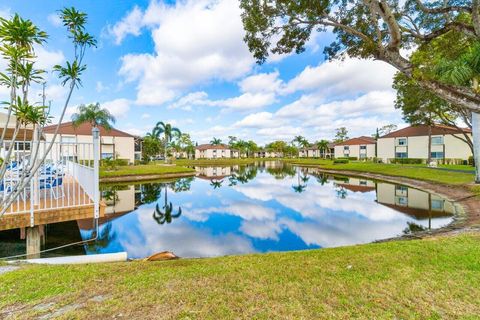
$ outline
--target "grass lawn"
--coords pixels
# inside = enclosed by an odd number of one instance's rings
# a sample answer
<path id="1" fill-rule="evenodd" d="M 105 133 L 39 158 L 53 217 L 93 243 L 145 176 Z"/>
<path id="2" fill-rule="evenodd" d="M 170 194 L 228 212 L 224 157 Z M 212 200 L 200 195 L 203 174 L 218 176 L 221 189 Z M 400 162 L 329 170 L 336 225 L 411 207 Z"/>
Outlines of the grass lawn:
<path id="1" fill-rule="evenodd" d="M 188 259 L 164 262 L 138 262 L 90 265 L 62 266 L 25 266 L 20 270 L 0 275 L 0 318 L 6 317 L 7 310 L 19 310 L 12 318 L 29 319 L 61 309 L 63 319 L 92 319 L 113 318 L 121 314 L 124 319 L 180 318 L 197 319 L 273 319 L 277 318 L 302 319 L 348 319 L 352 318 L 373 319 L 475 319 L 480 313 L 480 234 L 459 236 L 410 241 L 402 241 L 337 248 L 284 253 L 276 253 L 206 259 Z"/>
<path id="2" fill-rule="evenodd" d="M 346 164 L 333 164 L 333 161 L 320 159 L 287 159 L 284 161 L 294 164 L 317 165 L 321 168 L 335 170 L 345 170 L 361 172 L 375 173 L 390 176 L 397 176 L 429 181 L 447 184 L 466 184 L 474 182 L 474 175 L 468 172 L 452 172 L 444 170 L 437 170 L 420 166 L 389 164 L 380 164 L 369 162 L 355 162 L 353 161 Z"/>
<path id="3" fill-rule="evenodd" d="M 194 172 L 193 169 L 180 166 L 167 166 L 155 164 L 150 165 L 146 165 L 124 166 L 120 166 L 115 169 L 117 170 L 108 170 L 104 169 L 104 168 L 100 170 L 100 178 L 111 177 L 128 176 L 155 175 L 170 174 L 181 173 L 185 173 Z"/>

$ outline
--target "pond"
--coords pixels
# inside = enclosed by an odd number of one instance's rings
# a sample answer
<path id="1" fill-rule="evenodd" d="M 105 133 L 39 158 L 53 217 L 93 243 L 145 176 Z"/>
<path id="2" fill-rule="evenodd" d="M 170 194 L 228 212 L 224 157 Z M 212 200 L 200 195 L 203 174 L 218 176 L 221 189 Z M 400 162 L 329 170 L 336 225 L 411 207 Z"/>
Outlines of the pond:
<path id="1" fill-rule="evenodd" d="M 100 219 L 99 239 L 95 242 L 69 251 L 55 254 L 88 254 L 127 251 L 130 258 L 142 258 L 157 252 L 168 250 L 182 257 L 209 257 L 225 255 L 297 250 L 342 246 L 365 243 L 427 229 L 439 228 L 450 223 L 459 207 L 439 196 L 416 189 L 394 184 L 353 177 L 326 174 L 314 168 L 298 168 L 278 162 L 263 162 L 250 166 L 212 167 L 197 167 L 198 176 L 156 183 L 109 185 L 102 186 L 102 194 L 107 205 L 105 218 Z M 47 226 L 46 248 L 66 243 L 89 239 L 94 236 L 93 220 L 89 219 Z M 22 249 L 12 238 L 18 235 L 0 232 L 0 246 L 8 241 L 10 254 Z"/>

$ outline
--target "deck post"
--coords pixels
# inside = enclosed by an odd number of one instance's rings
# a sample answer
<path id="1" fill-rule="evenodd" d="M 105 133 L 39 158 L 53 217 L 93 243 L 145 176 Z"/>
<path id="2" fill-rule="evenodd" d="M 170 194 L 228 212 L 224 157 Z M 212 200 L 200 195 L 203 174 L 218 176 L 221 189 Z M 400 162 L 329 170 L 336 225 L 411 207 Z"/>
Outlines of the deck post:
<path id="1" fill-rule="evenodd" d="M 99 218 L 99 204 L 100 200 L 99 181 L 99 172 L 100 150 L 100 133 L 98 127 L 92 128 L 93 144 L 93 155 L 94 161 L 93 165 L 94 171 L 94 182 L 93 180 L 94 186 L 94 218 L 97 219 Z"/>
<path id="2" fill-rule="evenodd" d="M 27 259 L 33 259 L 40 258 L 41 244 L 41 233 L 40 226 L 36 225 L 38 226 L 31 227 L 27 227 L 26 230 L 26 249 Z"/>

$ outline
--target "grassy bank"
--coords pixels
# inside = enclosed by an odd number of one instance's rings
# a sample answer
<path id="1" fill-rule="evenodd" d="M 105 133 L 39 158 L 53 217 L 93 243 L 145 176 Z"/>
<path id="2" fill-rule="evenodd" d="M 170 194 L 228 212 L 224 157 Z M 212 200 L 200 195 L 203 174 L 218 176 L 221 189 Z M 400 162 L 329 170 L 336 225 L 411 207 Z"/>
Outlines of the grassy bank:
<path id="1" fill-rule="evenodd" d="M 337 170 L 345 170 L 357 172 L 365 172 L 385 175 L 390 176 L 396 176 L 429 181 L 446 184 L 468 184 L 474 182 L 474 176 L 469 172 L 454 172 L 443 170 L 438 170 L 420 166 L 403 165 L 395 164 L 380 164 L 368 162 L 352 162 L 345 164 L 334 164 L 332 160 L 312 159 L 286 159 L 285 161 L 293 164 L 304 165 L 314 165 L 324 169 Z M 448 169 L 448 166 L 443 167 Z"/>
<path id="2" fill-rule="evenodd" d="M 153 164 L 149 165 L 122 166 L 118 167 L 114 170 L 100 169 L 100 178 L 105 178 L 127 176 L 136 176 L 159 175 L 168 175 L 182 173 L 187 173 L 194 172 L 193 169 L 180 166 L 176 165 L 164 165 Z"/>
<path id="3" fill-rule="evenodd" d="M 297 252 L 225 257 L 210 259 L 189 259 L 155 263 L 141 262 L 72 266 L 25 266 L 21 270 L 0 275 L 0 318 L 6 317 L 8 310 L 18 310 L 12 318 L 27 319 L 61 309 L 65 319 L 77 319 L 111 318 L 120 314 L 125 318 L 171 318 L 210 319 L 253 318 L 263 319 L 280 318 L 323 318 L 406 319 L 473 318 L 480 313 L 480 236 L 474 234 L 416 241 L 403 241 L 338 248 Z"/>

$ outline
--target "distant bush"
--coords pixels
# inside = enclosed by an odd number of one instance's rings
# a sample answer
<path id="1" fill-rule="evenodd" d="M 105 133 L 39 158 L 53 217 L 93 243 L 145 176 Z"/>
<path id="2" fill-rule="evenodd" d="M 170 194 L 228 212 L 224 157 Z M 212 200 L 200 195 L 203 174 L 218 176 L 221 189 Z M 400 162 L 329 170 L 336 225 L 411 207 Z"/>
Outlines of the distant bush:
<path id="1" fill-rule="evenodd" d="M 397 164 L 422 164 L 426 162 L 426 160 L 425 159 L 417 158 L 392 158 L 394 159 L 390 159 L 390 163 Z"/>
<path id="2" fill-rule="evenodd" d="M 116 159 L 115 162 L 116 165 L 119 166 L 125 166 L 129 165 L 129 159 Z"/>
<path id="3" fill-rule="evenodd" d="M 355 161 L 359 159 L 356 157 L 339 157 L 335 159 L 346 160 L 348 160 Z"/>
<path id="4" fill-rule="evenodd" d="M 468 165 L 474 166 L 474 160 L 473 156 L 470 156 L 468 159 Z"/>
<path id="5" fill-rule="evenodd" d="M 349 159 L 343 158 L 336 158 L 338 159 L 334 159 L 333 164 L 345 164 L 349 163 Z"/>

